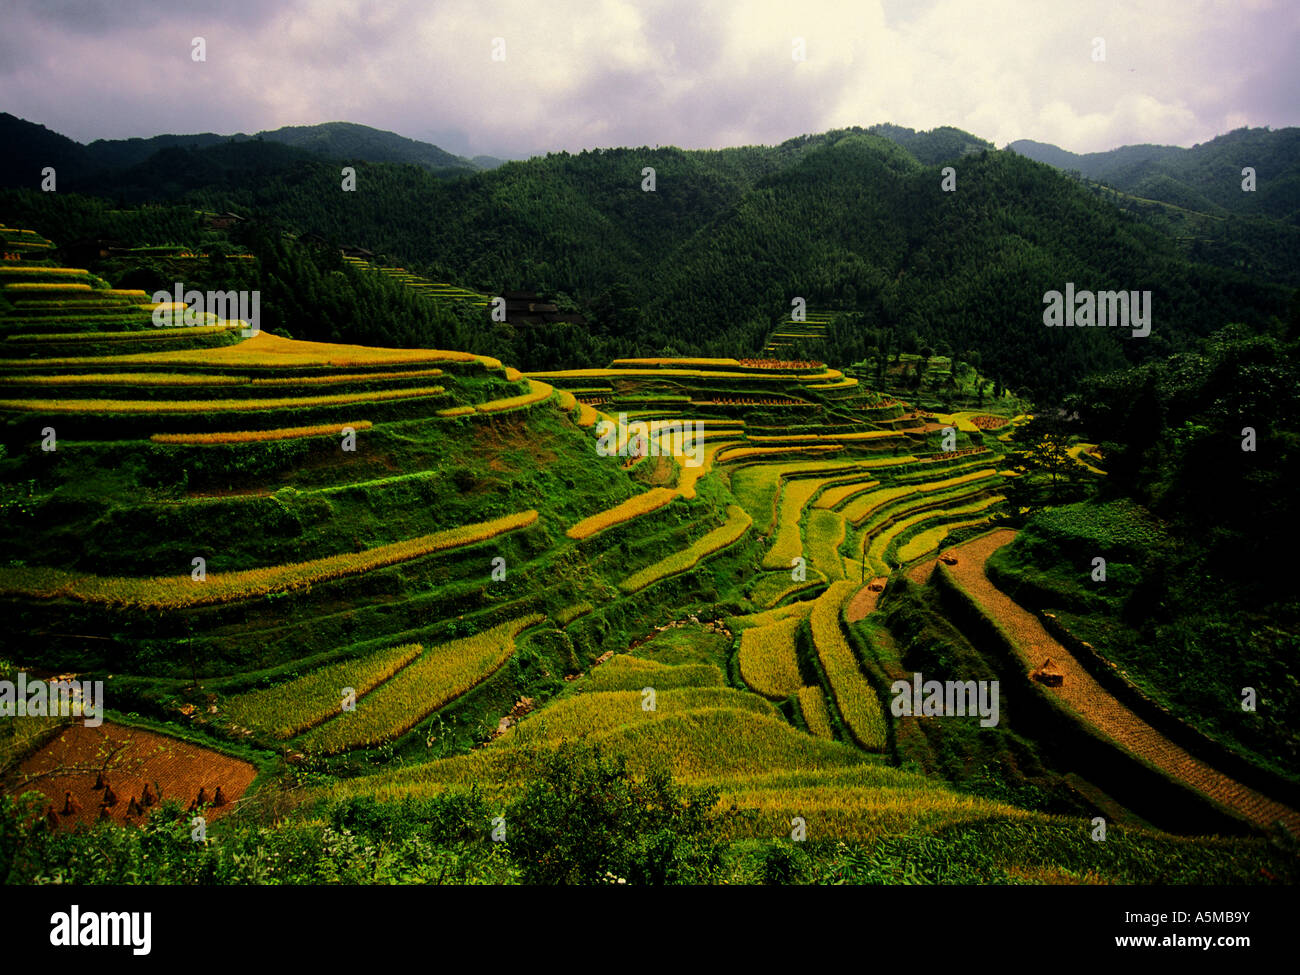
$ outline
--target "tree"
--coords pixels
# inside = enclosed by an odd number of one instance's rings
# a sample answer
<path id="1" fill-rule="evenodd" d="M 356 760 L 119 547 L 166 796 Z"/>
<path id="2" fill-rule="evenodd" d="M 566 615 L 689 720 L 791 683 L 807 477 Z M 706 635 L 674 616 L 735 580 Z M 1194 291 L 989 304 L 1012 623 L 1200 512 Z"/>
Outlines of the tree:
<path id="1" fill-rule="evenodd" d="M 1018 447 L 1010 453 L 1011 467 L 1020 477 L 1019 488 L 1032 488 L 1034 475 L 1046 476 L 1049 481 L 1051 503 L 1059 501 L 1062 488 L 1078 483 L 1082 468 L 1067 454 L 1070 448 L 1069 435 L 1063 423 L 1056 419 L 1040 418 L 1034 420 L 1017 435 Z"/>
<path id="2" fill-rule="evenodd" d="M 573 884 L 608 882 L 609 874 L 633 884 L 706 883 L 716 875 L 726 843 L 722 829 L 728 816 L 715 810 L 720 796 L 716 788 L 696 790 L 678 786 L 666 770 L 654 770 L 638 777 L 628 770 L 626 757 L 609 755 L 597 745 L 566 741 L 553 750 L 526 756 L 527 776 L 522 792 L 506 813 L 507 842 L 526 883 Z"/>

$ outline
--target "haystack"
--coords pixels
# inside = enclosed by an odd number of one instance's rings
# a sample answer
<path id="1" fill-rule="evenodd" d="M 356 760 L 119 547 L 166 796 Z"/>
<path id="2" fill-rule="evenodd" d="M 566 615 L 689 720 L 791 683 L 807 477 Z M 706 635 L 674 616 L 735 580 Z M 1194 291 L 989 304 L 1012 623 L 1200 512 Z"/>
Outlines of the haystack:
<path id="1" fill-rule="evenodd" d="M 1049 687 L 1058 687 L 1062 685 L 1065 675 L 1049 657 L 1045 659 L 1042 665 L 1030 675 L 1033 679 Z"/>

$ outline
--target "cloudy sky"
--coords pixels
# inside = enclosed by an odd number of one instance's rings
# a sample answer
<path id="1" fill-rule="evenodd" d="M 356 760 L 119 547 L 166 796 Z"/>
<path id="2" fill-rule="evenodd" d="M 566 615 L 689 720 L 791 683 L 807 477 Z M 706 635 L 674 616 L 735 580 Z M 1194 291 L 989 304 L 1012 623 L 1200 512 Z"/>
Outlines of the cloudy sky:
<path id="1" fill-rule="evenodd" d="M 0 108 L 81 141 L 172 133 L 249 131 L 345 119 L 387 129 L 461 153 L 519 157 L 549 150 L 669 144 L 693 148 L 776 142 L 833 127 L 886 121 L 921 129 L 953 124 L 998 144 L 1028 137 L 1084 153 L 1137 142 L 1191 145 L 1237 127 L 1300 124 L 1300 4 L 1293 0 L 792 0 L 378 0 L 5 0 L 0 44 Z M 192 59 L 193 38 L 205 39 L 206 61 Z"/>

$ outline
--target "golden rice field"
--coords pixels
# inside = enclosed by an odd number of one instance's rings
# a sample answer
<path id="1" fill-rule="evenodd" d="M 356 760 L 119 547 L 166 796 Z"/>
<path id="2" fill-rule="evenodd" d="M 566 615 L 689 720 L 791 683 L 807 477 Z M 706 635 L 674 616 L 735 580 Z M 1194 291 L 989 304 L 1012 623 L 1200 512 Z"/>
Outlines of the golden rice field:
<path id="1" fill-rule="evenodd" d="M 779 717 L 758 713 L 757 705 L 770 706 L 758 696 L 734 690 L 735 706 L 707 706 L 619 728 L 599 737 L 600 741 L 632 758 L 628 765 L 634 769 L 651 768 L 660 763 L 670 769 L 676 777 L 688 780 L 723 774 L 744 775 L 760 774 L 776 768 L 805 768 L 836 763 L 849 764 L 860 759 L 850 749 L 813 738 L 795 729 Z M 665 692 L 669 695 L 719 693 L 730 689 L 695 689 Z"/>
<path id="2" fill-rule="evenodd" d="M 811 734 L 818 738 L 830 740 L 834 737 L 830 716 L 823 691 L 820 686 L 803 686 L 797 690 L 800 711 Z"/>
<path id="3" fill-rule="evenodd" d="M 906 563 L 922 557 L 938 548 L 944 537 L 957 529 L 983 523 L 988 519 L 975 519 L 941 525 L 921 532 L 911 538 L 898 549 L 899 562 Z"/>
<path id="4" fill-rule="evenodd" d="M 634 368 L 650 366 L 667 366 L 676 365 L 681 367 L 714 369 L 721 368 L 740 368 L 741 362 L 734 358 L 652 358 L 621 358 L 613 360 L 611 366 L 615 368 Z"/>
<path id="5" fill-rule="evenodd" d="M 792 581 L 790 570 L 761 573 L 749 593 L 750 598 L 757 606 L 772 607 L 794 594 L 819 586 L 827 581 L 815 568 L 810 567 L 805 581 Z"/>
<path id="6" fill-rule="evenodd" d="M 843 508 L 843 515 L 856 526 L 861 526 L 868 518 L 896 500 L 915 494 L 926 495 L 982 480 L 996 474 L 995 469 L 989 468 L 934 481 L 883 488 L 854 498 Z"/>
<path id="7" fill-rule="evenodd" d="M 184 386 L 193 387 L 212 386 L 228 387 L 251 384 L 249 377 L 237 376 L 207 375 L 188 373 L 98 373 L 71 375 L 26 375 L 0 377 L 0 385 L 74 386 Z"/>
<path id="8" fill-rule="evenodd" d="M 994 817 L 1016 821 L 1044 818 L 1039 814 L 953 791 L 942 783 L 871 762 L 839 768 L 821 768 L 809 771 L 772 771 L 745 777 L 729 776 L 701 780 L 698 784 L 718 786 L 724 802 L 752 815 L 737 819 L 732 835 L 761 838 L 790 837 L 791 818 L 799 815 L 806 820 L 807 840 L 872 842 L 887 836 L 948 825 L 982 821 Z"/>
<path id="9" fill-rule="evenodd" d="M 588 692 L 558 701 L 529 717 L 513 728 L 501 741 L 508 746 L 536 740 L 586 737 L 659 721 L 675 715 L 701 709 L 725 708 L 746 711 L 767 717 L 775 717 L 776 711 L 765 701 L 747 692 L 720 686 L 655 689 L 654 710 L 646 710 L 647 699 L 639 689 Z"/>
<path id="10" fill-rule="evenodd" d="M 525 394 L 481 403 L 476 405 L 476 411 L 484 413 L 493 413 L 526 407 L 547 400 L 553 392 L 553 387 L 545 383 L 529 379 L 530 391 Z"/>
<path id="11" fill-rule="evenodd" d="M 32 334 L 25 333 L 20 337 L 23 343 L 35 342 L 56 344 L 65 343 L 119 342 L 125 344 L 136 342 L 157 342 L 180 341 L 195 337 L 204 337 L 218 335 L 242 329 L 244 324 L 236 322 L 228 324 L 190 327 L 158 331 L 90 332 L 86 331 Z M 168 361 L 142 358 L 146 356 L 173 355 L 184 353 L 148 353 L 138 354 L 141 359 L 127 363 L 128 359 L 136 360 L 135 356 L 42 357 L 41 366 L 74 366 L 101 367 L 115 362 L 125 364 L 142 364 L 153 361 Z M 30 360 L 0 360 L 0 365 L 30 365 Z"/>
<path id="12" fill-rule="evenodd" d="M 728 441 L 712 445 L 703 451 L 703 462 L 698 466 L 692 466 L 684 462 L 680 464 L 680 471 L 677 484 L 677 491 L 680 496 L 686 499 L 693 499 L 696 495 L 696 487 L 699 481 L 711 471 L 718 455 L 722 450 L 734 444 L 736 441 Z M 677 457 L 681 461 L 681 454 Z"/>
<path id="13" fill-rule="evenodd" d="M 349 423 L 336 423 L 287 428 L 233 432 L 154 434 L 149 438 L 153 442 L 166 445 L 206 445 L 259 442 L 305 438 L 330 435 L 334 436 L 341 435 L 343 430 L 350 428 L 356 431 L 372 429 L 372 422 L 363 420 Z"/>
<path id="14" fill-rule="evenodd" d="M 842 581 L 833 584 L 816 601 L 809 619 L 814 644 L 840 714 L 853 737 L 863 748 L 873 751 L 883 750 L 886 745 L 886 724 L 879 697 L 860 669 L 853 651 L 843 633 L 839 619 L 841 604 L 859 587 L 856 582 Z"/>
<path id="15" fill-rule="evenodd" d="M 751 435 L 748 440 L 755 444 L 819 443 L 827 441 L 844 442 L 852 442 L 885 439 L 895 439 L 903 436 L 902 432 L 891 430 L 869 430 L 843 433 L 830 433 L 826 434 L 810 433 L 771 435 Z"/>
<path id="16" fill-rule="evenodd" d="M 598 378 L 602 379 L 625 378 L 673 378 L 742 380 L 746 382 L 769 383 L 787 383 L 791 381 L 829 380 L 841 378 L 842 374 L 834 370 L 813 374 L 737 372 L 702 369 L 679 368 L 586 368 L 581 369 L 534 372 L 527 374 L 533 378 L 545 380 L 557 379 Z"/>
<path id="17" fill-rule="evenodd" d="M 802 682 L 796 657 L 795 640 L 801 621 L 798 616 L 775 623 L 747 628 L 741 635 L 738 658 L 740 673 L 746 685 L 759 694 L 772 699 L 783 699 L 798 692 Z"/>
<path id="18" fill-rule="evenodd" d="M 739 540 L 751 526 L 752 520 L 740 505 L 728 505 L 727 520 L 722 526 L 714 529 L 687 548 L 636 572 L 618 584 L 624 593 L 633 593 L 665 578 L 689 570 L 706 558 Z"/>
<path id="19" fill-rule="evenodd" d="M 879 481 L 867 479 L 862 479 L 827 487 L 821 494 L 814 503 L 814 507 L 824 509 L 834 509 L 850 499 L 866 492 L 879 485 Z"/>
<path id="20" fill-rule="evenodd" d="M 725 685 L 725 676 L 719 668 L 711 664 L 689 664 L 669 665 L 620 653 L 592 670 L 579 685 L 579 690 L 586 692 L 639 690 L 652 686 L 656 691 L 686 687 L 719 687 Z"/>
<path id="21" fill-rule="evenodd" d="M 278 684 L 270 688 L 235 695 L 222 702 L 219 713 L 223 719 L 240 727 L 268 732 L 280 739 L 290 738 L 342 712 L 343 688 L 352 688 L 358 700 L 387 680 L 420 655 L 422 648 L 419 644 L 408 644 L 383 650 L 365 657 L 343 661 L 320 668 L 301 677 Z"/>
<path id="22" fill-rule="evenodd" d="M 12 567 L 0 568 L 0 594 L 42 599 L 67 598 L 75 601 L 146 610 L 168 610 L 229 602 L 307 588 L 327 581 L 354 576 L 432 554 L 481 542 L 535 523 L 539 513 L 531 510 L 489 521 L 462 526 L 353 553 L 329 556 L 309 561 L 226 573 L 209 572 L 205 582 L 194 581 L 189 575 L 151 578 L 100 577 L 47 568 Z"/>
<path id="23" fill-rule="evenodd" d="M 505 795 L 519 782 L 514 772 L 518 745 L 553 742 L 564 734 L 585 733 L 612 750 L 627 755 L 630 770 L 640 774 L 662 764 L 678 778 L 698 781 L 721 776 L 762 775 L 777 770 L 831 769 L 863 764 L 863 753 L 843 744 L 816 739 L 795 729 L 781 719 L 755 709 L 772 707 L 755 695 L 722 687 L 668 691 L 658 696 L 656 712 L 642 712 L 640 693 L 585 695 L 561 701 L 526 719 L 492 744 L 473 753 L 342 782 L 334 787 L 335 795 L 372 794 L 380 801 L 433 794 L 451 787 L 477 785 L 491 795 Z M 585 697 L 586 709 L 568 710 Z M 592 707 L 592 699 L 600 699 L 598 711 Z M 567 711 L 552 715 L 562 705 Z"/>
<path id="24" fill-rule="evenodd" d="M 477 412 L 473 406 L 457 406 L 436 411 L 438 416 L 446 418 L 471 415 Z"/>
<path id="25" fill-rule="evenodd" d="M 419 657 L 357 703 L 355 711 L 342 713 L 313 729 L 300 739 L 301 746 L 310 752 L 333 754 L 350 749 L 373 746 L 401 736 L 434 711 L 459 697 L 495 673 L 514 651 L 516 638 L 523 630 L 545 620 L 544 616 L 536 614 L 505 622 L 473 636 L 454 640 L 425 649 Z"/>
<path id="26" fill-rule="evenodd" d="M 577 540 L 588 538 L 598 532 L 662 508 L 677 497 L 677 490 L 668 488 L 654 488 L 628 499 L 616 506 L 586 518 L 568 529 L 566 533 L 568 537 Z"/>
<path id="27" fill-rule="evenodd" d="M 65 400 L 0 400 L 0 410 L 48 413 L 89 413 L 129 415 L 138 414 L 167 414 L 257 412 L 389 401 L 439 396 L 445 393 L 444 387 L 434 386 L 355 393 L 290 397 L 211 400 L 115 400 L 93 399 Z"/>
<path id="28" fill-rule="evenodd" d="M 811 601 L 799 601 L 786 606 L 764 610 L 755 613 L 729 618 L 733 628 L 743 629 L 747 627 L 766 626 L 794 618 L 801 619 L 806 617 L 810 613 L 812 606 Z"/>
<path id="29" fill-rule="evenodd" d="M 86 269 L 37 265 L 0 265 L 0 276 L 7 277 L 15 277 L 43 275 L 78 276 L 89 276 L 90 272 Z"/>
<path id="30" fill-rule="evenodd" d="M 801 533 L 801 521 L 804 508 L 813 495 L 823 486 L 825 480 L 810 478 L 789 478 L 782 482 L 776 535 L 771 548 L 762 561 L 762 568 L 773 570 L 789 570 L 794 560 L 803 555 L 803 543 Z"/>
<path id="31" fill-rule="evenodd" d="M 872 536 L 866 552 L 866 559 L 872 570 L 878 574 L 887 575 L 890 570 L 884 560 L 887 549 L 894 540 L 911 528 L 926 521 L 956 515 L 972 514 L 983 511 L 1005 500 L 1003 496 L 997 495 L 964 505 L 932 509 L 892 522 L 882 530 Z"/>
<path id="32" fill-rule="evenodd" d="M 553 614 L 554 621 L 561 627 L 566 626 L 574 620 L 594 610 L 593 603 L 582 601 L 563 608 Z"/>
<path id="33" fill-rule="evenodd" d="M 846 449 L 840 444 L 818 444 L 774 446 L 764 447 L 746 446 L 727 451 L 718 457 L 718 463 L 726 463 L 753 458 L 792 453 L 831 453 L 840 452 Z"/>
<path id="34" fill-rule="evenodd" d="M 88 292 L 93 290 L 91 284 L 75 282 L 16 282 L 3 285 L 5 292 L 10 294 L 19 295 L 28 293 L 57 292 L 67 291 Z"/>
<path id="35" fill-rule="evenodd" d="M 435 378 L 445 375 L 443 370 L 435 368 L 418 370 L 349 373 L 314 376 L 259 378 L 245 380 L 258 387 L 331 385 L 358 382 L 387 381 L 420 378 Z"/>
<path id="36" fill-rule="evenodd" d="M 391 349 L 290 339 L 259 331 L 255 335 L 235 344 L 213 348 L 144 353 L 110 357 L 75 357 L 42 359 L 42 367 L 87 365 L 92 366 L 165 364 L 191 366 L 227 366 L 257 368 L 271 367 L 322 367 L 347 368 L 437 362 L 481 363 L 487 366 L 501 367 L 499 361 L 488 357 L 455 351 L 422 349 Z M 158 336 L 177 336 L 223 332 L 240 327 L 239 325 L 176 329 L 142 334 Z M 101 338 L 119 333 L 100 333 Z"/>
<path id="37" fill-rule="evenodd" d="M 1096 444 L 1079 443 L 1068 448 L 1066 453 L 1071 459 L 1089 471 L 1097 475 L 1106 476 L 1106 472 L 1094 466 L 1082 458 L 1086 456 L 1092 456 L 1093 452 L 1097 450 Z"/>
<path id="38" fill-rule="evenodd" d="M 809 510 L 805 525 L 806 539 L 805 551 L 809 564 L 832 581 L 844 578 L 845 574 L 843 560 L 838 551 L 845 539 L 847 526 L 844 517 L 836 512 L 820 509 Z"/>

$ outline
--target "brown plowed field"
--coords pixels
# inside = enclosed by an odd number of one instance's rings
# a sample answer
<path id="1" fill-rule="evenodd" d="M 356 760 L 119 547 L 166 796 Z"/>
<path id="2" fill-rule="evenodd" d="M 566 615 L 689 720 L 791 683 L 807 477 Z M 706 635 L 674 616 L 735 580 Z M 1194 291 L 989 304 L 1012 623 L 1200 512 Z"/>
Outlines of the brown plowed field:
<path id="1" fill-rule="evenodd" d="M 955 566 L 943 566 L 992 618 L 996 619 L 1011 638 L 1027 671 L 1033 671 L 1049 656 L 1065 677 L 1061 687 L 1043 687 L 1103 734 L 1177 780 L 1206 795 L 1252 823 L 1269 828 L 1280 818 L 1293 831 L 1300 831 L 1300 814 L 1233 780 L 1193 756 L 1161 734 L 1099 685 L 1071 654 L 1048 634 L 1036 617 L 1009 598 L 992 584 L 983 570 L 989 555 L 1015 538 L 1016 532 L 1004 528 L 953 548 L 959 559 Z"/>
<path id="2" fill-rule="evenodd" d="M 203 815 L 210 821 L 229 811 L 257 775 L 254 765 L 195 745 L 155 733 L 105 722 L 95 729 L 77 723 L 69 726 L 63 733 L 29 758 L 21 767 L 23 774 L 71 767 L 92 769 L 72 774 L 59 773 L 33 781 L 30 788 L 43 792 L 58 814 L 62 812 L 68 790 L 82 809 L 68 816 L 59 815 L 60 828 L 77 822 L 92 823 L 98 818 L 104 791 L 95 789 L 96 769 L 103 766 L 105 756 L 112 747 L 125 742 L 125 746 L 113 759 L 105 778 L 118 798 L 116 804 L 107 809 L 114 822 L 126 822 L 131 798 L 140 799 L 146 782 L 161 793 L 161 800 L 176 799 L 187 808 L 204 787 L 210 800 L 220 785 L 228 805 L 207 809 Z M 139 822 L 142 817 L 133 815 L 129 821 Z"/>

